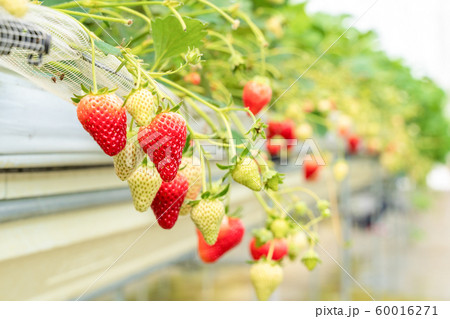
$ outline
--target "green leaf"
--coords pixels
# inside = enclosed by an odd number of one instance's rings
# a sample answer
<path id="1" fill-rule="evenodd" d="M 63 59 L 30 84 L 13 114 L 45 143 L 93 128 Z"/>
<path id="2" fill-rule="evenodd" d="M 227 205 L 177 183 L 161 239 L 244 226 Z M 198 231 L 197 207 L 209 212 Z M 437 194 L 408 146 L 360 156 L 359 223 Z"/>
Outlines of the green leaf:
<path id="1" fill-rule="evenodd" d="M 156 61 L 159 61 L 183 53 L 187 52 L 189 48 L 200 47 L 200 42 L 206 35 L 206 24 L 198 20 L 186 17 L 182 17 L 188 29 L 184 32 L 180 24 L 180 23 L 175 16 L 171 15 L 164 18 L 157 18 L 152 24 L 152 31 L 153 35 Z"/>
<path id="2" fill-rule="evenodd" d="M 194 207 L 199 204 L 201 200 L 196 200 L 192 201 L 188 201 L 187 204 L 188 205 L 192 207 Z"/>
<path id="3" fill-rule="evenodd" d="M 223 164 L 216 163 L 216 165 L 219 169 L 224 170 L 226 170 L 232 167 L 232 165 L 221 165 Z"/>
<path id="4" fill-rule="evenodd" d="M 183 102 L 181 102 L 179 103 L 169 110 L 169 112 L 177 112 L 180 108 Z"/>
<path id="5" fill-rule="evenodd" d="M 113 55 L 117 57 L 122 57 L 122 54 L 120 49 L 113 46 L 101 40 L 97 39 L 95 39 L 94 42 L 95 46 L 106 55 L 110 55 L 109 54 Z"/>
<path id="6" fill-rule="evenodd" d="M 208 191 L 207 191 L 203 193 L 202 192 L 201 197 L 202 199 L 206 199 L 210 196 L 210 192 Z"/>
<path id="7" fill-rule="evenodd" d="M 219 198 L 225 195 L 226 195 L 229 190 L 230 184 L 227 184 L 222 190 L 221 192 L 213 196 L 213 199 Z"/>
<path id="8" fill-rule="evenodd" d="M 248 147 L 245 147 L 241 153 L 240 156 L 242 158 L 246 157 L 249 153 L 250 151 Z"/>

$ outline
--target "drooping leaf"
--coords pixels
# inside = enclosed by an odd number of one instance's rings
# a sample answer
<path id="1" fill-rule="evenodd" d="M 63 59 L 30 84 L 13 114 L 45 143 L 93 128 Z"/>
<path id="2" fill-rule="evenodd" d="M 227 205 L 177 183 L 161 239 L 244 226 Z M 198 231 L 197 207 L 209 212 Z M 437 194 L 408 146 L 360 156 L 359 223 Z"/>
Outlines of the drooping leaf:
<path id="1" fill-rule="evenodd" d="M 200 42 L 206 35 L 206 24 L 199 20 L 186 17 L 182 17 L 186 25 L 186 31 L 183 30 L 179 22 L 175 16 L 171 15 L 164 18 L 157 18 L 152 24 L 152 31 L 153 35 L 156 61 L 157 60 L 161 61 L 179 54 L 187 52 L 189 48 L 200 47 Z"/>

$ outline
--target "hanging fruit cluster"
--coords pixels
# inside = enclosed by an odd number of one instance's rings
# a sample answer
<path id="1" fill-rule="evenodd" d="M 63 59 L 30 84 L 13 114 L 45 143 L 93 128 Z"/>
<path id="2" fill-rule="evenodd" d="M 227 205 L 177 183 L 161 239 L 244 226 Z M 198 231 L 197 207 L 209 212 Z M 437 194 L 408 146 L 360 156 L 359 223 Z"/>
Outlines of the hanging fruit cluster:
<path id="1" fill-rule="evenodd" d="M 372 48 L 373 35 L 350 30 L 351 35 L 333 46 L 333 54 L 324 55 L 314 68 L 308 68 L 322 52 L 323 45 L 336 39 L 345 29 L 342 19 L 323 15 L 309 16 L 304 9 L 305 4 L 278 4 L 276 16 L 268 2 L 252 1 L 217 6 L 209 1 L 122 1 L 119 5 L 109 1 L 79 0 L 54 5 L 54 9 L 77 18 L 92 40 L 92 51 L 115 56 L 134 78 L 134 89 L 126 96 L 118 96 L 109 88 L 99 88 L 93 71 L 92 87 L 74 97 L 79 121 L 106 154 L 113 157 L 116 175 L 129 185 L 135 209 L 140 212 L 152 210 L 160 227 L 170 229 L 176 225 L 179 215 L 189 215 L 196 228 L 199 257 L 206 263 L 213 263 L 241 242 L 245 231 L 242 221 L 231 211 L 227 199 L 237 183 L 252 191 L 267 216 L 265 227 L 253 230 L 248 252 L 253 260 L 250 277 L 259 300 L 267 300 L 283 279 L 282 264 L 288 260 L 300 260 L 310 271 L 321 262 L 315 248 L 318 242 L 318 224 L 331 214 L 330 204 L 305 187 L 283 187 L 283 177 L 269 159 L 293 155 L 298 143 L 305 143 L 314 136 L 334 135 L 344 142 L 337 156 L 328 159 L 336 181 L 342 182 L 350 170 L 344 155 L 367 154 L 380 157 L 380 163 L 395 172 L 414 172 L 420 180 L 434 160 L 442 160 L 444 154 L 434 145 L 423 145 L 428 138 L 437 137 L 440 145 L 450 145 L 450 139 L 438 135 L 449 129 L 442 117 L 443 94 L 431 81 L 414 79 L 407 68 L 392 61 Z M 216 164 L 222 173 L 219 178 L 212 176 L 210 155 L 204 148 L 204 143 L 217 146 L 227 154 L 227 160 Z M 313 156 L 300 165 L 305 181 L 318 180 L 324 167 Z M 438 111 L 425 120 L 407 109 L 411 105 L 418 111 L 432 106 Z M 311 196 L 316 207 L 309 207 L 299 194 Z M 380 79 L 373 76 L 377 68 L 387 70 Z M 119 40 L 122 45 L 108 44 L 109 36 Z M 427 95 L 422 96 L 418 87 L 426 87 Z M 255 147 L 267 138 L 264 148 Z M 75 11 L 80 5 L 86 13 Z M 364 62 L 355 65 L 357 58 Z"/>

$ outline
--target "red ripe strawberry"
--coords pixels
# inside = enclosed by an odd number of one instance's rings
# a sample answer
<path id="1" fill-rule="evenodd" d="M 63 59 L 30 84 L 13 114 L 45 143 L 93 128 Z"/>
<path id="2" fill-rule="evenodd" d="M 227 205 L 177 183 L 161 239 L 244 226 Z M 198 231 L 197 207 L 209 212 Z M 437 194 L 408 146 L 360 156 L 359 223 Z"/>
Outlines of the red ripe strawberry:
<path id="1" fill-rule="evenodd" d="M 268 137 L 266 146 L 267 150 L 271 156 L 276 156 L 280 154 L 281 148 L 281 144 L 279 140 L 275 139 L 276 140 L 269 138 Z"/>
<path id="2" fill-rule="evenodd" d="M 255 115 L 260 112 L 263 107 L 267 105 L 270 101 L 272 96 L 272 90 L 268 83 L 267 79 L 261 78 L 255 78 L 257 79 L 247 82 L 245 86 L 244 86 L 242 99 L 245 106 Z"/>
<path id="3" fill-rule="evenodd" d="M 270 138 L 276 135 L 280 135 L 280 133 L 282 129 L 282 122 L 278 121 L 270 120 L 267 124 L 267 137 Z"/>
<path id="4" fill-rule="evenodd" d="M 351 134 L 347 139 L 347 148 L 349 153 L 351 154 L 355 154 L 359 151 L 358 150 L 360 142 L 360 138 L 355 134 Z"/>
<path id="5" fill-rule="evenodd" d="M 181 162 L 182 155 L 182 151 L 185 145 L 187 132 L 186 127 L 186 123 L 183 117 L 177 113 L 169 112 L 164 112 L 156 116 L 148 126 L 139 128 L 138 139 L 141 146 L 155 165 L 163 181 L 168 182 L 172 181 L 176 175 Z"/>
<path id="6" fill-rule="evenodd" d="M 287 120 L 281 121 L 269 121 L 267 134 L 268 138 L 272 138 L 276 136 L 280 136 L 286 140 L 287 150 L 291 149 L 295 144 L 295 138 L 296 140 L 295 131 L 295 124 L 292 120 L 288 119 Z"/>
<path id="7" fill-rule="evenodd" d="M 180 174 L 179 174 L 170 182 L 163 182 L 151 205 L 151 207 L 155 215 L 160 226 L 165 229 L 169 229 L 173 227 L 178 218 L 180 209 L 188 190 L 188 182 L 186 177 Z"/>
<path id="8" fill-rule="evenodd" d="M 291 120 L 289 119 L 284 121 L 283 120 L 281 130 L 279 134 L 288 140 L 297 138 L 296 137 L 295 134 L 295 123 Z"/>
<path id="9" fill-rule="evenodd" d="M 281 121 L 269 121 L 268 124 L 268 130 L 267 135 L 269 138 L 275 136 L 275 135 L 279 135 L 286 139 L 295 139 L 295 124 L 292 120 L 288 119 L 287 120 Z"/>
<path id="10" fill-rule="evenodd" d="M 212 245 L 208 245 L 204 239 L 202 234 L 198 229 L 196 230 L 198 238 L 198 253 L 201 259 L 206 263 L 212 263 L 218 260 L 220 257 L 240 243 L 243 237 L 245 230 L 244 226 L 242 222 L 239 218 L 225 216 L 222 221 L 220 228 L 218 237 L 216 243 Z"/>
<path id="11" fill-rule="evenodd" d="M 201 77 L 199 73 L 195 72 L 191 72 L 184 77 L 184 81 L 191 84 L 195 85 L 199 85 L 201 82 Z"/>
<path id="12" fill-rule="evenodd" d="M 256 245 L 256 238 L 253 237 L 250 242 L 250 250 L 253 260 L 259 260 L 263 256 L 267 257 L 270 249 L 271 241 L 269 241 L 262 245 L 258 247 Z M 274 243 L 274 249 L 272 257 L 272 260 L 276 261 L 280 260 L 287 255 L 288 251 L 288 247 L 286 239 L 273 239 Z"/>
<path id="13" fill-rule="evenodd" d="M 315 160 L 311 159 L 310 160 L 306 160 L 303 162 L 303 166 L 304 176 L 306 180 L 314 180 L 317 178 L 320 167 Z"/>
<path id="14" fill-rule="evenodd" d="M 110 156 L 114 156 L 124 149 L 127 139 L 126 132 L 127 124 L 126 109 L 122 107 L 123 101 L 115 94 L 110 93 L 98 95 L 90 94 L 83 97 L 79 102 L 77 108 L 77 116 L 84 129 L 92 136 L 106 154 Z"/>

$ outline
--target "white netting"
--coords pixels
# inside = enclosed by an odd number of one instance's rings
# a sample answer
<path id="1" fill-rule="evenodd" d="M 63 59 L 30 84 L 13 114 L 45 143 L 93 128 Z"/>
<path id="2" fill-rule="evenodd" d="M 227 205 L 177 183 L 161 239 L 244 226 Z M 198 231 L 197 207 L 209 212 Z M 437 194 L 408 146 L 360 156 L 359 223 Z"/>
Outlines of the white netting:
<path id="1" fill-rule="evenodd" d="M 80 84 L 92 88 L 91 44 L 87 34 L 75 20 L 59 12 L 43 6 L 30 5 L 28 12 L 23 18 L 17 18 L 12 16 L 0 6 L 0 65 L 19 73 L 43 88 L 61 97 L 66 100 L 70 100 L 74 93 L 81 93 Z M 120 62 L 117 58 L 111 55 L 107 55 L 96 49 L 96 79 L 99 87 L 118 88 L 117 94 L 123 96 L 129 93 L 133 86 L 133 78 L 126 68 L 122 68 L 117 72 Z"/>

